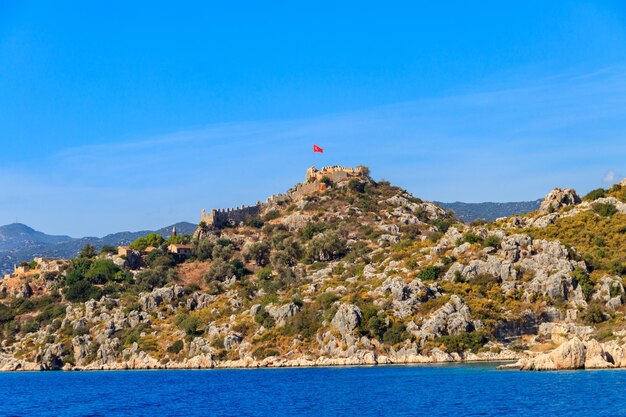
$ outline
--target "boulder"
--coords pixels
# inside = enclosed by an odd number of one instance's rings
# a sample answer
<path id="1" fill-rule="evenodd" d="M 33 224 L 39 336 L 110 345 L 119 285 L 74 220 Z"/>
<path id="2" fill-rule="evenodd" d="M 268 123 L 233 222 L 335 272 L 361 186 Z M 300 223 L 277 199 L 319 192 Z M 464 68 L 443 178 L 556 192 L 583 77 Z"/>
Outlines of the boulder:
<path id="1" fill-rule="evenodd" d="M 579 204 L 583 201 L 581 199 L 578 195 L 575 190 L 571 189 L 567 189 L 555 188 L 547 195 L 541 203 L 540 207 L 540 211 L 544 213 L 549 213 L 556 210 L 560 209 L 562 207 Z"/>
<path id="2" fill-rule="evenodd" d="M 350 304 L 341 304 L 331 322 L 331 326 L 335 329 L 339 331 L 344 338 L 352 333 L 359 325 L 362 319 L 362 312 L 357 306 Z"/>

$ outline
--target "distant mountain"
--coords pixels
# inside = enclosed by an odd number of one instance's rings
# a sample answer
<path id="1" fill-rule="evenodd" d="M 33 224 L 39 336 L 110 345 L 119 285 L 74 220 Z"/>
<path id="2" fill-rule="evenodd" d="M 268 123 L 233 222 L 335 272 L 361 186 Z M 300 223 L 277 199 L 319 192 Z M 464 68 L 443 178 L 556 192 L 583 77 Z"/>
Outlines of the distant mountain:
<path id="1" fill-rule="evenodd" d="M 33 229 L 26 225 L 18 223 L 0 226 L 0 275 L 11 271 L 14 264 L 31 260 L 35 257 L 67 258 L 76 255 L 85 244 L 90 244 L 98 248 L 104 245 L 126 245 L 141 237 L 154 232 L 168 237 L 174 226 L 179 234 L 192 234 L 198 225 L 186 222 L 181 222 L 154 231 L 148 230 L 133 232 L 120 232 L 101 237 L 92 237 L 74 238 L 67 236 L 59 236 L 49 235 Z"/>
<path id="2" fill-rule="evenodd" d="M 35 230 L 23 224 L 18 223 L 0 226 L 0 251 L 10 250 L 26 246 L 40 244 L 56 244 L 72 240 L 72 238 L 68 236 L 59 236 L 49 235 Z"/>
<path id="3" fill-rule="evenodd" d="M 453 211 L 456 217 L 464 221 L 469 222 L 479 219 L 488 221 L 492 221 L 498 218 L 531 212 L 539 209 L 542 199 L 531 201 L 496 203 L 492 202 L 474 203 L 455 202 L 451 203 L 435 202 L 446 209 Z"/>

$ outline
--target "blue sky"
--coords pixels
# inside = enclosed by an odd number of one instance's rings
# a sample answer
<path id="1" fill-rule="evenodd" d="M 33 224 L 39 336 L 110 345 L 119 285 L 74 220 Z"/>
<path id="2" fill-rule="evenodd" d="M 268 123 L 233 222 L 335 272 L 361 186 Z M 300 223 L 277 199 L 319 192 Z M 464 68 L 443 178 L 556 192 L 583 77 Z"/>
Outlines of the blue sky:
<path id="1" fill-rule="evenodd" d="M 570 1 L 480 2 L 473 6 L 466 2 L 320 2 L 144 2 L 16 2 L 0 1 L 0 225 L 18 220 L 46 232 L 78 236 L 159 227 L 182 220 L 198 221 L 200 210 L 253 203 L 300 182 L 308 165 L 369 165 L 375 178 L 386 178 L 424 199 L 447 201 L 511 201 L 537 199 L 556 186 L 573 187 L 582 193 L 626 176 L 626 4 L 618 1 Z M 311 152 L 313 142 L 327 150 L 322 156 Z"/>

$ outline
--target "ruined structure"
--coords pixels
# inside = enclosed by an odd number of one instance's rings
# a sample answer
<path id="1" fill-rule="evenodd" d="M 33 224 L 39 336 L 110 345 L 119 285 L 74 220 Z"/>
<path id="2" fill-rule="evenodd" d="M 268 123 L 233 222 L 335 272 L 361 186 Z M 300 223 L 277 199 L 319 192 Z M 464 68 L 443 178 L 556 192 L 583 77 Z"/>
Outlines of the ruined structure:
<path id="1" fill-rule="evenodd" d="M 239 225 L 245 221 L 246 217 L 250 216 L 252 217 L 259 216 L 261 212 L 262 206 L 260 202 L 257 202 L 257 204 L 253 206 L 242 206 L 234 208 L 222 209 L 212 209 L 210 214 L 207 215 L 205 210 L 202 211 L 202 215 L 201 222 L 204 222 L 209 227 L 222 228 L 228 226 L 235 226 Z"/>
<path id="2" fill-rule="evenodd" d="M 321 181 L 326 176 L 331 182 L 338 182 L 351 177 L 365 177 L 367 169 L 361 166 L 354 168 L 335 166 L 324 167 L 319 170 L 314 166 L 307 170 L 306 175 L 306 182 L 309 183 L 316 181 Z"/>
<path id="3" fill-rule="evenodd" d="M 336 166 L 330 166 L 319 169 L 313 166 L 306 171 L 305 181 L 297 185 L 285 193 L 272 195 L 263 203 L 258 202 L 252 206 L 242 206 L 234 208 L 222 209 L 212 209 L 209 215 L 205 210 L 202 210 L 201 221 L 209 228 L 221 228 L 229 226 L 237 226 L 243 223 L 248 216 L 255 217 L 261 215 L 262 211 L 269 208 L 296 200 L 304 196 L 318 192 L 323 192 L 329 183 L 338 183 L 347 179 L 358 178 L 364 179 L 368 178 L 368 168 L 360 166 L 355 168 Z"/>

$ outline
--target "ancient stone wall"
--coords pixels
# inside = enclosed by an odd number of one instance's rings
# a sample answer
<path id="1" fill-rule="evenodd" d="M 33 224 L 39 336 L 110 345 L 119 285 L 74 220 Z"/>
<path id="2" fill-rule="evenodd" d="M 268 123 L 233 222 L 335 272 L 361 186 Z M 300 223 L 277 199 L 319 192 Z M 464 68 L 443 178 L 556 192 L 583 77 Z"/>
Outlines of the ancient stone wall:
<path id="1" fill-rule="evenodd" d="M 258 203 L 253 206 L 242 206 L 234 208 L 220 209 L 212 209 L 210 214 L 208 215 L 203 211 L 202 216 L 202 220 L 207 226 L 219 228 L 230 226 L 236 226 L 245 221 L 246 217 L 250 216 L 254 217 L 260 215 L 262 205 Z"/>

